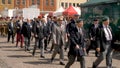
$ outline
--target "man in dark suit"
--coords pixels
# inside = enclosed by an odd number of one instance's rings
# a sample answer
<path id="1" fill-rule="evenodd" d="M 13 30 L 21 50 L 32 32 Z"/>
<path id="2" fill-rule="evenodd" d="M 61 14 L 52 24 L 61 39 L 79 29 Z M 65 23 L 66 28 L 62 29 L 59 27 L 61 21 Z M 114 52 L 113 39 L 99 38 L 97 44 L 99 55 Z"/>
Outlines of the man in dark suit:
<path id="1" fill-rule="evenodd" d="M 45 43 L 44 47 L 45 45 L 44 50 L 46 50 L 47 52 L 48 41 L 50 33 L 50 28 L 49 30 L 50 24 L 50 22 L 49 21 L 45 21 L 45 19 L 42 20 L 44 21 L 42 21 L 44 25 L 43 24 L 44 28 L 44 34 L 45 38 L 44 39 L 44 45 Z"/>
<path id="2" fill-rule="evenodd" d="M 106 58 L 106 62 L 107 68 L 112 68 L 112 59 L 113 49 L 111 47 L 111 42 L 113 37 L 111 27 L 109 25 L 109 18 L 108 17 L 104 17 L 102 21 L 102 24 L 97 28 L 96 35 L 97 44 L 100 49 L 99 48 L 100 52 L 100 55 L 95 61 L 93 64 L 93 67 L 91 68 L 97 68 L 97 67 L 103 60 L 104 59 Z"/>
<path id="3" fill-rule="evenodd" d="M 23 18 L 21 16 L 16 22 L 16 35 L 17 33 L 16 38 L 16 47 L 18 47 L 18 43 L 20 42 L 20 47 L 23 48 L 24 38 L 22 34 L 21 33 L 23 21 Z"/>
<path id="4" fill-rule="evenodd" d="M 96 51 L 95 54 L 96 57 L 99 56 L 99 51 L 97 51 L 98 47 L 97 49 L 96 38 L 96 31 L 99 25 L 99 22 L 97 18 L 96 18 L 92 21 L 94 21 L 89 30 L 89 36 L 91 43 L 89 47 L 88 47 L 86 51 L 87 51 L 87 54 L 89 54 L 90 49 L 94 49 Z"/>
<path id="5" fill-rule="evenodd" d="M 25 43 L 25 50 L 30 51 L 29 46 L 30 48 L 30 43 L 31 33 L 30 20 L 27 21 L 27 19 L 25 19 L 22 27 L 21 34 L 23 34 Z"/>
<path id="6" fill-rule="evenodd" d="M 66 25 L 66 37 L 68 40 L 68 45 L 65 46 L 65 50 L 69 47 L 70 43 L 69 44 L 70 40 L 69 38 L 70 36 L 72 34 L 70 34 L 73 29 L 76 25 L 75 24 L 77 19 L 79 19 L 79 15 L 77 14 L 75 14 L 71 19 L 69 24 Z"/>
<path id="7" fill-rule="evenodd" d="M 37 46 L 40 48 L 41 52 L 40 51 L 41 55 L 40 57 L 42 58 L 46 58 L 44 56 L 44 37 L 45 39 L 44 32 L 44 26 L 42 21 L 40 20 L 42 19 L 38 20 L 38 18 L 35 22 L 34 29 L 35 40 L 35 44 L 34 49 L 32 55 L 33 53 L 33 57 L 34 56 Z"/>
<path id="8" fill-rule="evenodd" d="M 51 23 L 50 29 L 51 35 L 50 36 L 50 40 L 49 44 L 51 44 L 50 52 L 52 52 L 54 47 L 53 35 L 54 31 L 54 27 L 57 23 L 57 17 L 53 17 Z"/>
<path id="9" fill-rule="evenodd" d="M 71 41 L 70 48 L 68 54 L 68 62 L 65 67 L 66 68 L 70 68 L 70 67 L 75 61 L 76 56 L 78 58 L 76 59 L 80 62 L 81 68 L 85 68 L 85 57 L 84 59 L 85 53 L 85 48 L 86 50 L 85 43 L 85 36 L 83 35 L 85 35 L 83 27 L 83 20 L 81 19 L 80 19 L 76 20 L 76 22 L 75 27 L 73 27 L 70 33 L 71 34 L 70 37 L 70 43 Z"/>
<path id="10" fill-rule="evenodd" d="M 15 27 L 13 21 L 13 20 L 12 18 L 8 24 L 8 42 L 9 42 L 11 35 L 12 37 L 12 43 L 14 43 L 14 36 L 15 28 L 14 30 Z"/>

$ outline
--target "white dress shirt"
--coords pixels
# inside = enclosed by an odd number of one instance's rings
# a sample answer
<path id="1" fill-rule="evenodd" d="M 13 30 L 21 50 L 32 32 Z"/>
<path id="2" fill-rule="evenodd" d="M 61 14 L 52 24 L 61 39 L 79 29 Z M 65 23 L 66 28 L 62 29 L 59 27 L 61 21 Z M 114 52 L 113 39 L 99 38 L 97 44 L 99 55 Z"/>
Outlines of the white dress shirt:
<path id="1" fill-rule="evenodd" d="M 82 28 L 77 27 L 79 33 L 82 34 L 83 34 L 82 29 Z"/>
<path id="2" fill-rule="evenodd" d="M 105 34 L 106 40 L 108 41 L 112 40 L 112 34 L 108 26 L 106 27 L 104 24 L 103 27 Z"/>
<path id="3" fill-rule="evenodd" d="M 13 22 L 11 22 L 11 26 L 13 29 Z"/>

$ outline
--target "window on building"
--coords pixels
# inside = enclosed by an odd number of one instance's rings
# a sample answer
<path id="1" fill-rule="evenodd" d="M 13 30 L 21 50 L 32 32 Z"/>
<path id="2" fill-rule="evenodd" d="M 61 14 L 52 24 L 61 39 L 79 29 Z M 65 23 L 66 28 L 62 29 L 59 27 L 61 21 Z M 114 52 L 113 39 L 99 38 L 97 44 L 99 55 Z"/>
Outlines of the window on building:
<path id="1" fill-rule="evenodd" d="M 79 5 L 81 4 L 77 3 L 77 7 L 81 6 Z"/>
<path id="2" fill-rule="evenodd" d="M 22 4 L 25 5 L 26 0 L 22 0 Z"/>
<path id="3" fill-rule="evenodd" d="M 54 0 L 51 0 L 50 3 L 53 7 L 54 5 Z"/>
<path id="4" fill-rule="evenodd" d="M 8 4 L 11 4 L 11 0 L 8 0 Z"/>
<path id="5" fill-rule="evenodd" d="M 75 7 L 75 3 L 73 3 L 74 8 Z"/>
<path id="6" fill-rule="evenodd" d="M 32 5 L 36 4 L 34 2 L 34 0 L 32 0 Z"/>
<path id="7" fill-rule="evenodd" d="M 68 3 L 65 3 L 65 8 L 69 7 L 68 6 Z"/>
<path id="8" fill-rule="evenodd" d="M 37 0 L 37 5 L 40 5 L 40 0 Z"/>
<path id="9" fill-rule="evenodd" d="M 7 0 L 2 0 L 2 4 L 5 4 L 5 1 Z"/>
<path id="10" fill-rule="evenodd" d="M 49 5 L 49 1 L 47 0 L 46 1 L 46 5 L 48 6 Z"/>
<path id="11" fill-rule="evenodd" d="M 69 3 L 69 6 L 72 6 L 72 3 Z"/>
<path id="12" fill-rule="evenodd" d="M 16 4 L 19 5 L 20 4 L 20 0 L 16 0 Z"/>
<path id="13" fill-rule="evenodd" d="M 61 6 L 64 7 L 64 3 L 62 1 Z"/>

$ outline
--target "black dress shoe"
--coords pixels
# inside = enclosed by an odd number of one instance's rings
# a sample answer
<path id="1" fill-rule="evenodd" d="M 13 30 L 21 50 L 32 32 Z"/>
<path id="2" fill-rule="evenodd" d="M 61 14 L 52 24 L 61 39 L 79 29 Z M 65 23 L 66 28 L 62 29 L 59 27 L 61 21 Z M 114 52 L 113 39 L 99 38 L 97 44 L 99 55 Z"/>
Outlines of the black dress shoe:
<path id="1" fill-rule="evenodd" d="M 27 51 L 30 51 L 30 49 L 27 49 Z"/>
<path id="2" fill-rule="evenodd" d="M 17 47 L 18 47 L 18 45 L 14 46 Z"/>
<path id="3" fill-rule="evenodd" d="M 40 56 L 41 58 L 45 58 L 45 56 Z"/>
<path id="4" fill-rule="evenodd" d="M 65 65 L 65 63 L 61 62 L 60 61 L 60 65 Z"/>
<path id="5" fill-rule="evenodd" d="M 55 58 L 51 58 L 50 61 L 50 63 L 52 63 L 54 59 Z"/>
<path id="6" fill-rule="evenodd" d="M 65 52 L 67 49 L 68 48 L 64 48 Z"/>
<path id="7" fill-rule="evenodd" d="M 14 44 L 14 41 L 11 42 Z"/>
<path id="8" fill-rule="evenodd" d="M 94 62 L 92 68 L 97 68 L 94 64 Z"/>
<path id="9" fill-rule="evenodd" d="M 49 50 L 45 49 L 43 50 L 47 51 Z"/>
<path id="10" fill-rule="evenodd" d="M 19 46 L 22 48 L 23 48 L 23 46 Z"/>

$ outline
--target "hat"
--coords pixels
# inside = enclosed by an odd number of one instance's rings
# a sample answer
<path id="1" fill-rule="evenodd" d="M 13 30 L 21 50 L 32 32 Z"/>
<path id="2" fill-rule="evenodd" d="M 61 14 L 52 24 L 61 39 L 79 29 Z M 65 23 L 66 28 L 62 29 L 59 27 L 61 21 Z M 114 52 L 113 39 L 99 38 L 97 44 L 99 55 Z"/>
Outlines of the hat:
<path id="1" fill-rule="evenodd" d="M 39 19 L 43 17 L 42 16 L 38 16 Z"/>
<path id="2" fill-rule="evenodd" d="M 79 16 L 79 14 L 74 14 L 74 16 Z"/>
<path id="3" fill-rule="evenodd" d="M 83 22 L 83 19 L 78 19 L 77 18 L 76 23 L 81 23 L 82 20 Z"/>
<path id="4" fill-rule="evenodd" d="M 106 17 L 103 17 L 102 21 L 106 21 L 109 20 L 109 17 L 105 16 Z"/>
<path id="5" fill-rule="evenodd" d="M 59 21 L 63 21 L 63 18 L 62 17 L 58 17 L 57 21 L 58 20 Z"/>
<path id="6" fill-rule="evenodd" d="M 96 18 L 94 18 L 93 21 L 98 21 L 98 19 Z"/>

